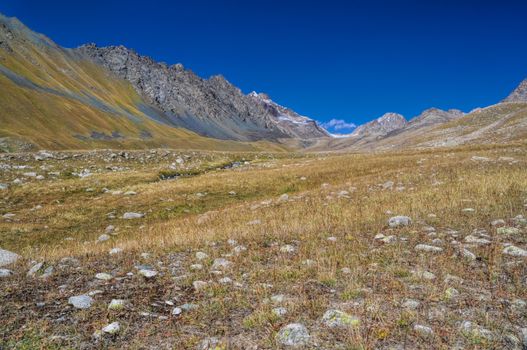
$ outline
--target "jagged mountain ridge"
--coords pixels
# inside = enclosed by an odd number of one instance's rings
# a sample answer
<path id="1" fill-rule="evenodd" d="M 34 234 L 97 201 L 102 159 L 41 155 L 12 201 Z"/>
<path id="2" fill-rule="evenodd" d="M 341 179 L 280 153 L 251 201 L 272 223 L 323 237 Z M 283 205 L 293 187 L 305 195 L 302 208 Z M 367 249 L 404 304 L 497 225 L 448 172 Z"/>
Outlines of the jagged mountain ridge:
<path id="1" fill-rule="evenodd" d="M 138 93 L 144 97 L 152 105 L 164 113 L 160 114 L 153 111 L 146 111 L 153 118 L 169 125 L 183 127 L 205 136 L 223 139 L 249 140 L 268 139 L 275 140 L 280 138 L 297 137 L 309 138 L 327 136 L 313 119 L 307 118 L 305 123 L 290 127 L 288 121 L 281 118 L 281 113 L 276 113 L 278 105 L 270 100 L 264 103 L 250 94 L 246 95 L 220 75 L 205 79 L 200 78 L 190 70 L 186 69 L 180 64 L 169 66 L 155 61 L 123 46 L 97 47 L 94 43 L 78 47 L 76 51 L 108 69 L 121 78 L 130 82 Z M 289 113 L 297 114 L 289 109 Z"/>

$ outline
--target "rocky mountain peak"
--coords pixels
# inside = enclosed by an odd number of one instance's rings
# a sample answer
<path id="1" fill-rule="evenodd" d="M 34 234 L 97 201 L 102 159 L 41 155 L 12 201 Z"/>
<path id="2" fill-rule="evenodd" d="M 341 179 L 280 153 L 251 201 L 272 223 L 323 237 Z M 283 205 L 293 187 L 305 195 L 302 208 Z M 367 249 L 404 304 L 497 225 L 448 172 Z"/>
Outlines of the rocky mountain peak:
<path id="1" fill-rule="evenodd" d="M 401 114 L 389 112 L 376 119 L 372 121 L 357 127 L 351 135 L 354 136 L 361 136 L 376 135 L 380 136 L 385 135 L 395 130 L 403 128 L 407 122 L 405 118 Z"/>
<path id="2" fill-rule="evenodd" d="M 506 102 L 527 102 L 527 79 L 526 77 L 519 85 L 516 89 L 512 91 L 510 95 L 503 101 Z"/>

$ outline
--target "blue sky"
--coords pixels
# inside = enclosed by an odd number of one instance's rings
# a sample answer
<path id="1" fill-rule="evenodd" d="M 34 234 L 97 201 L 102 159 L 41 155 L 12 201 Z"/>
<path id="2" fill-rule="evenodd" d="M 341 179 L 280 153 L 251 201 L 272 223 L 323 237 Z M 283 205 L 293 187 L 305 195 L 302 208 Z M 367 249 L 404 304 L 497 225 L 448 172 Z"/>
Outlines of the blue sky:
<path id="1" fill-rule="evenodd" d="M 123 44 L 155 59 L 171 64 L 179 62 L 204 77 L 220 73 L 246 93 L 254 90 L 267 93 L 277 102 L 322 122 L 343 120 L 339 125 L 363 123 L 390 111 L 401 113 L 409 119 L 428 107 L 457 108 L 468 111 L 476 107 L 490 105 L 505 97 L 527 74 L 527 1 L 331 1 L 217 1 L 111 1 L 56 1 L 0 0 L 0 13 L 17 17 L 31 28 L 48 36 L 62 46 L 74 47 L 90 41 L 100 45 Z M 337 130 L 344 133 L 350 128 Z"/>

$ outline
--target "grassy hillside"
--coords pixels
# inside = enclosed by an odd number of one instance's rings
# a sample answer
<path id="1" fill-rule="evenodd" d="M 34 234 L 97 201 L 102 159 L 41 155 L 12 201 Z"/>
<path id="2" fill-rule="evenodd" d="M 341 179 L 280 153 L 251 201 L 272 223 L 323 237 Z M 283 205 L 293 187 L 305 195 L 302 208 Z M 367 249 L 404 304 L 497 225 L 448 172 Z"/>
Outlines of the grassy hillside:
<path id="1" fill-rule="evenodd" d="M 8 47 L 0 45 L 0 142 L 0 150 L 7 151 L 36 148 L 53 149 L 131 148 L 169 147 L 173 148 L 221 150 L 257 150 L 262 149 L 281 150 L 281 147 L 264 142 L 248 143 L 220 141 L 200 136 L 184 129 L 169 127 L 154 121 L 142 112 L 140 106 L 145 103 L 128 82 L 118 79 L 97 65 L 85 60 L 68 50 L 62 49 L 49 40 L 34 33 L 15 20 L 1 17 L 0 22 L 8 24 L 3 33 L 11 32 L 12 39 L 7 40 Z"/>

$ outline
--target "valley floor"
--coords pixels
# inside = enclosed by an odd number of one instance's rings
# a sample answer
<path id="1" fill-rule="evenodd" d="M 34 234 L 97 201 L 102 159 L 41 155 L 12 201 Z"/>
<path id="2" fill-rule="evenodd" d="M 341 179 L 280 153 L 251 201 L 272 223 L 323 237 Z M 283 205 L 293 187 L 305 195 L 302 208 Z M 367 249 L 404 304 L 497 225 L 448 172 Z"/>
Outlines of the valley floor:
<path id="1" fill-rule="evenodd" d="M 0 249 L 0 262 L 17 253 L 17 262 L 0 267 L 0 348 L 13 349 L 59 348 L 92 349 L 273 349 L 290 348 L 327 349 L 521 349 L 527 347 L 527 167 L 527 145 L 502 145 L 375 154 L 287 154 L 178 152 L 169 150 L 64 152 L 29 154 L 0 154 Z"/>

